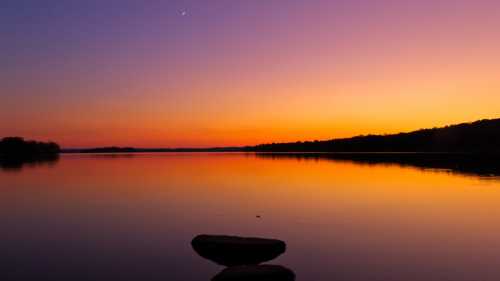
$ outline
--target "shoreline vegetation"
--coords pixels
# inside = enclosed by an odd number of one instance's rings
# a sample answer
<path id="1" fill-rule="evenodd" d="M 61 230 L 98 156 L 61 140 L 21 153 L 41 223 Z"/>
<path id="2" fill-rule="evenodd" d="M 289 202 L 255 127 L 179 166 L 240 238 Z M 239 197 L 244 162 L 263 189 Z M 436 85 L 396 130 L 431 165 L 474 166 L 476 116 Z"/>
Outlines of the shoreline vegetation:
<path id="1" fill-rule="evenodd" d="M 110 147 L 89 148 L 73 149 L 62 149 L 60 153 L 75 153 L 88 154 L 111 153 L 150 153 L 173 152 L 241 152 L 245 151 L 244 147 L 226 147 L 204 148 L 145 148 L 123 147 L 112 146 Z"/>
<path id="2" fill-rule="evenodd" d="M 361 164 L 373 165 L 380 164 L 394 164 L 419 168 L 445 170 L 455 173 L 494 177 L 500 177 L 500 168 L 497 163 L 500 158 L 500 119 L 492 119 L 454 125 L 438 128 L 417 130 L 413 132 L 388 135 L 378 135 L 358 136 L 353 138 L 287 143 L 276 143 L 242 147 L 190 148 L 158 148 L 108 147 L 84 149 L 62 149 L 54 142 L 49 143 L 29 141 L 16 137 L 5 138 L 0 141 L 0 168 L 13 170 L 21 168 L 25 164 L 34 165 L 55 163 L 59 157 L 59 153 L 132 155 L 136 153 L 152 153 L 161 152 L 165 153 L 200 152 L 243 152 L 254 153 L 257 157 L 266 159 L 293 158 L 299 160 L 316 160 L 349 161 Z"/>
<path id="3" fill-rule="evenodd" d="M 7 137 L 0 140 L 0 158 L 29 158 L 42 157 L 59 154 L 61 151 L 60 147 L 57 143 L 53 142 L 42 142 L 31 140 L 27 141 L 20 137 Z"/>
<path id="4" fill-rule="evenodd" d="M 358 136 L 350 138 L 326 140 L 327 141 L 312 141 L 288 143 L 283 143 L 261 144 L 249 149 L 256 152 L 326 152 L 349 153 L 393 153 L 397 152 L 402 153 L 448 153 L 471 154 L 500 154 L 500 119 L 493 119 L 491 120 L 481 120 L 470 123 L 465 123 L 438 128 L 427 129 L 423 129 L 406 133 L 402 133 L 386 135 L 374 135 Z"/>
<path id="5" fill-rule="evenodd" d="M 0 169 L 7 170 L 19 170 L 25 165 L 38 166 L 36 165 L 51 164 L 57 162 L 59 158 L 60 149 L 59 145 L 53 142 L 49 142 L 27 141 L 19 137 L 8 137 L 0 140 Z"/>
<path id="6" fill-rule="evenodd" d="M 63 149 L 61 153 L 134 153 L 157 152 L 254 152 L 259 153 L 263 152 L 280 153 L 303 153 L 307 152 L 322 153 L 372 153 L 376 154 L 387 153 L 435 153 L 482 154 L 500 154 L 500 118 L 498 119 L 488 119 L 437 128 L 425 129 L 404 133 L 381 135 L 364 135 L 348 138 L 325 140 L 304 141 L 285 143 L 260 144 L 255 146 L 232 147 L 196 148 L 144 148 L 122 147 L 109 147 L 78 149 Z"/>
<path id="7" fill-rule="evenodd" d="M 62 149 L 54 142 L 27 141 L 19 137 L 8 137 L 0 140 L 0 157 L 29 157 L 45 155 L 52 155 L 62 153 L 136 153 L 159 152 L 254 152 L 259 153 L 263 152 L 278 153 L 340 153 L 347 154 L 360 153 L 367 154 L 400 153 L 479 154 L 500 154 L 500 118 L 498 119 L 486 119 L 473 122 L 447 126 L 439 128 L 425 129 L 404 133 L 381 135 L 363 135 L 347 138 L 325 140 L 303 141 L 284 143 L 277 143 L 261 144 L 254 146 L 201 148 L 145 148 L 123 147 L 114 146 L 110 147 L 86 148 L 78 149 L 74 148 Z"/>

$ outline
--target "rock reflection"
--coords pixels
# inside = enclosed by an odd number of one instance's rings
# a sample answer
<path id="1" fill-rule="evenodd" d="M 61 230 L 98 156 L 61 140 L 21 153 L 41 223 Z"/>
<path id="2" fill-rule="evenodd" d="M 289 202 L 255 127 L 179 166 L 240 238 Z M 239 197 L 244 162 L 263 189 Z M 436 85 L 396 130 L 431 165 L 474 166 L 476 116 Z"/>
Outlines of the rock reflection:
<path id="1" fill-rule="evenodd" d="M 295 280 L 295 275 L 292 270 L 279 265 L 260 265 L 260 264 L 274 259 L 286 251 L 286 243 L 280 240 L 275 239 L 255 238 L 249 238 L 221 235 L 198 235 L 192 240 L 191 244 L 193 248 L 200 256 L 216 263 L 227 267 L 214 277 L 211 281 L 291 281 Z"/>
<path id="2" fill-rule="evenodd" d="M 289 269 L 279 265 L 250 265 L 246 266 L 236 266 L 227 268 L 223 270 L 218 274 L 212 278 L 212 281 L 286 281 L 295 280 L 295 274 Z"/>

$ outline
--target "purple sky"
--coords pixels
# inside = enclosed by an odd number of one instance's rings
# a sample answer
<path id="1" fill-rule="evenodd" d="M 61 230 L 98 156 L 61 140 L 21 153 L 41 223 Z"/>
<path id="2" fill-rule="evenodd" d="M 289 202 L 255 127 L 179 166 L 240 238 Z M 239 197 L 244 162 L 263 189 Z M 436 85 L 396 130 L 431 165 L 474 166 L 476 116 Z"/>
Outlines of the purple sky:
<path id="1" fill-rule="evenodd" d="M 364 133 L 383 133 L 492 117 L 500 111 L 500 82 L 498 78 L 500 41 L 500 1 L 432 0 L 414 1 L 322 0 L 300 1 L 127 1 L 41 1 L 5 0 L 0 3 L 1 72 L 0 136 L 14 135 L 59 141 L 65 146 L 126 145 L 151 146 L 174 146 L 241 145 L 272 141 L 341 137 Z"/>

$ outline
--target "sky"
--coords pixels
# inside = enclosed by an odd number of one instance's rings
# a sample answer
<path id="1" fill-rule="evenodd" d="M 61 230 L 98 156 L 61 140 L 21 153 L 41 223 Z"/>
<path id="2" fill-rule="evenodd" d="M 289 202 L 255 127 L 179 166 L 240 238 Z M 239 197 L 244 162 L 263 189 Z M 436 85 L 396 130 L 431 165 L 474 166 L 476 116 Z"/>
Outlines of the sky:
<path id="1" fill-rule="evenodd" d="M 500 1 L 440 0 L 407 1 L 403 0 L 260 0 L 250 1 L 218 0 L 202 1 L 186 0 L 144 1 L 2 0 L 0 7 L 0 136 L 22 136 L 29 139 L 53 140 L 65 147 L 89 147 L 114 145 L 144 147 L 195 147 L 252 145 L 262 143 L 335 138 L 374 133 L 394 133 L 500 116 Z"/>

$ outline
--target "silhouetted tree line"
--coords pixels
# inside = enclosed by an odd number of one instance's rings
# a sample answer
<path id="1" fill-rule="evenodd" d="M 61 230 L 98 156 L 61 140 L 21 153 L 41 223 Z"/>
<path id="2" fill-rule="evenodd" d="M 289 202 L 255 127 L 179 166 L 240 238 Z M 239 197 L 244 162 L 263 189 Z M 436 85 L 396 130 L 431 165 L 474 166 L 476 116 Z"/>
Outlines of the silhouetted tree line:
<path id="1" fill-rule="evenodd" d="M 21 158 L 34 157 L 57 154 L 61 151 L 59 145 L 53 142 L 49 142 L 27 141 L 20 137 L 5 137 L 0 142 L 0 156 L 7 157 L 17 157 Z"/>
<path id="2" fill-rule="evenodd" d="M 130 147 L 118 147 L 115 146 L 111 147 L 93 148 L 77 150 L 77 152 L 82 153 L 133 153 L 138 152 L 138 150 L 134 148 Z"/>
<path id="3" fill-rule="evenodd" d="M 351 138 L 327 140 L 328 141 L 312 141 L 289 143 L 280 143 L 264 144 L 246 148 L 250 151 L 267 152 L 453 152 L 464 153 L 485 152 L 500 153 L 500 119 L 494 119 L 492 120 L 482 120 L 471 123 L 466 123 L 439 128 L 423 129 L 407 133 L 401 133 L 389 135 L 376 135 L 358 136 Z"/>
<path id="4" fill-rule="evenodd" d="M 100 147 L 96 148 L 76 149 L 67 149 L 62 152 L 77 153 L 89 153 L 93 154 L 104 153 L 139 153 L 162 152 L 228 152 L 243 151 L 242 147 L 225 147 L 203 148 L 143 148 L 123 147 L 119 147 L 114 146 L 110 147 Z"/>

